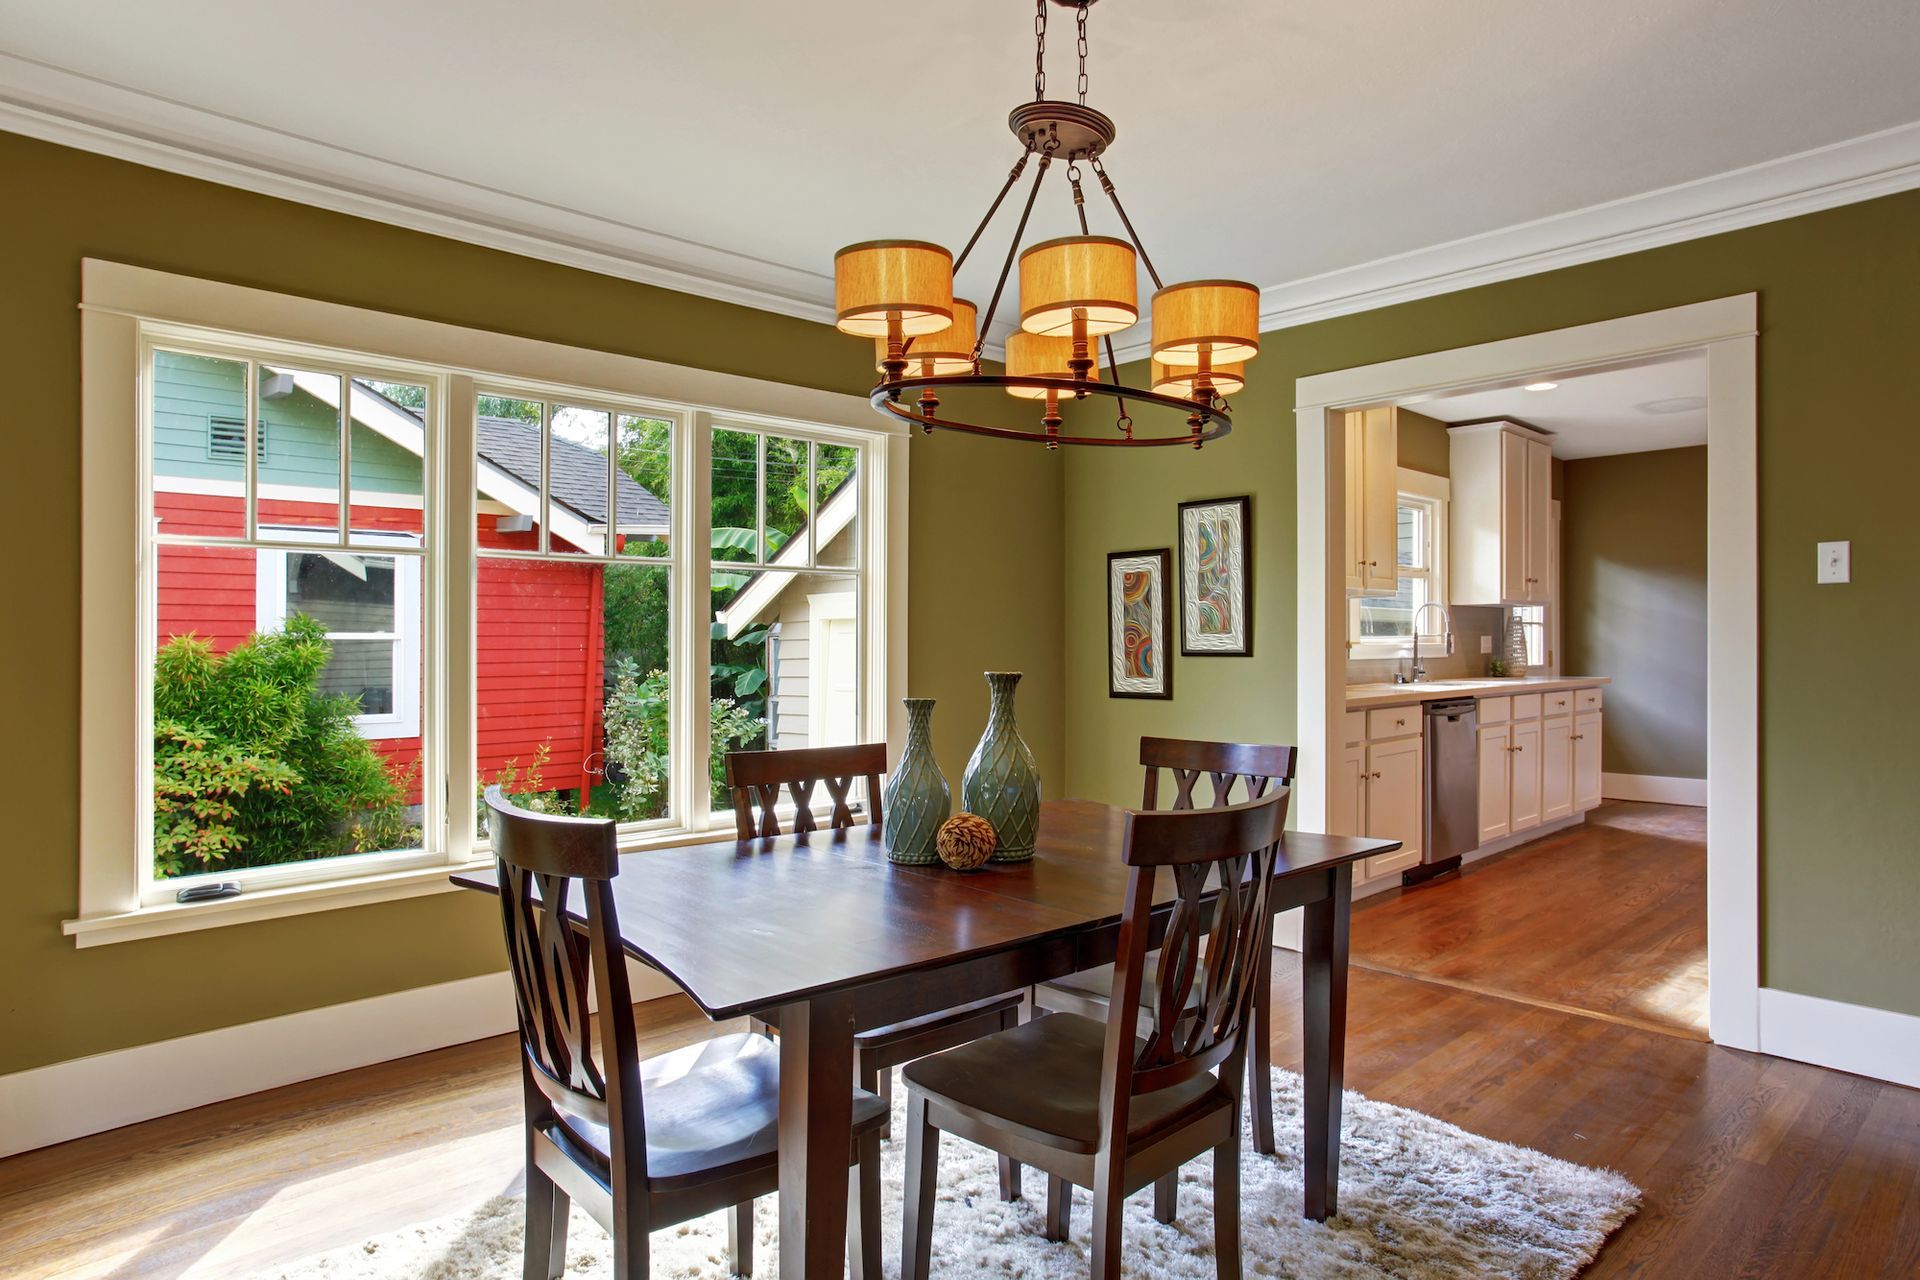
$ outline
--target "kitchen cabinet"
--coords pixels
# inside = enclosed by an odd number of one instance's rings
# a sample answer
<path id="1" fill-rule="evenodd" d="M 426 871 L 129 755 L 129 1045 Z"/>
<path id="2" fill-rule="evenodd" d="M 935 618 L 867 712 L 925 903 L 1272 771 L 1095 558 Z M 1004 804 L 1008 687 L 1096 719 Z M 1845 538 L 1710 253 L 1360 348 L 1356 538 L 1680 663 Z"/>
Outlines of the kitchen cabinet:
<path id="1" fill-rule="evenodd" d="M 1510 833 L 1518 833 L 1540 824 L 1542 816 L 1541 720 L 1516 721 L 1512 726 L 1510 789 Z"/>
<path id="2" fill-rule="evenodd" d="M 1572 756 L 1574 737 L 1571 715 L 1563 714 L 1542 720 L 1540 755 L 1542 779 L 1541 792 L 1541 822 L 1550 822 L 1569 816 L 1573 811 L 1573 779 Z"/>
<path id="3" fill-rule="evenodd" d="M 1579 712 L 1572 718 L 1571 784 L 1573 809 L 1583 812 L 1601 803 L 1601 752 L 1603 737 L 1602 712 L 1596 710 Z"/>
<path id="4" fill-rule="evenodd" d="M 1450 602 L 1457 606 L 1548 604 L 1552 587 L 1551 498 L 1551 448 L 1545 436 L 1509 421 L 1450 428 Z"/>
<path id="5" fill-rule="evenodd" d="M 1362 881 L 1400 872 L 1420 862 L 1424 813 L 1424 744 L 1417 730 L 1422 723 L 1417 708 L 1395 708 L 1414 726 L 1416 730 L 1374 742 L 1350 740 L 1335 761 L 1329 829 L 1333 834 L 1378 836 L 1402 841 L 1402 849 L 1367 860 L 1356 871 Z M 1377 721 L 1381 732 L 1393 732 L 1392 720 Z"/>
<path id="6" fill-rule="evenodd" d="M 1350 597 L 1391 596 L 1397 591 L 1397 517 L 1398 495 L 1397 470 L 1397 427 L 1391 407 L 1348 412 L 1345 417 L 1346 589 Z"/>
<path id="7" fill-rule="evenodd" d="M 1479 838 L 1482 845 L 1506 836 L 1510 833 L 1511 793 L 1511 725 L 1506 722 L 1479 728 Z"/>

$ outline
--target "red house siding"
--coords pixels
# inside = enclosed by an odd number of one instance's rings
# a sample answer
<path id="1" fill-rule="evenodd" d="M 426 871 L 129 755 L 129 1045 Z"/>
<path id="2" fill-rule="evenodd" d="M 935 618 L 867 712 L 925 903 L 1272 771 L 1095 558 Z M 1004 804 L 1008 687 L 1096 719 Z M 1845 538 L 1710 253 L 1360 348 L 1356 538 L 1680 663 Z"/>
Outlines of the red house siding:
<path id="1" fill-rule="evenodd" d="M 545 789 L 590 789 L 602 737 L 601 566 L 550 561 L 482 560 L 478 573 L 476 671 L 479 769 L 489 782 L 512 760 L 523 776 L 543 742 L 551 748 L 541 781 Z M 157 549 L 157 635 L 162 645 L 175 635 L 197 633 L 223 652 L 246 638 L 258 626 L 255 552 L 251 550 L 170 546 Z M 154 505 L 163 531 L 190 535 L 237 536 L 244 531 L 239 500 L 215 496 L 156 492 Z M 266 524 L 330 526 L 333 509 L 316 504 L 262 500 L 259 519 Z M 350 516 L 354 529 L 418 531 L 420 511 L 355 505 Z M 481 515 L 478 532 L 481 546 L 531 550 L 532 535 L 495 532 L 495 515 Z M 422 742 L 417 738 L 374 739 L 372 744 L 402 770 L 419 757 Z"/>

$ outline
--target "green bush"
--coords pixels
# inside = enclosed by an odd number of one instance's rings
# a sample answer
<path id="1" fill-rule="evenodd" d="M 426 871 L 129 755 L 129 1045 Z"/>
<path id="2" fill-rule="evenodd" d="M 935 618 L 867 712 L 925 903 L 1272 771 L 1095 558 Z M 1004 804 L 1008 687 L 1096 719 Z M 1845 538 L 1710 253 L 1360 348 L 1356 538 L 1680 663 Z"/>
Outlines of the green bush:
<path id="1" fill-rule="evenodd" d="M 624 657 L 614 662 L 614 688 L 604 708 L 605 758 L 621 779 L 597 791 L 593 811 L 625 821 L 643 821 L 666 815 L 669 768 L 669 712 L 668 675 L 661 669 L 641 675 L 638 665 Z M 716 793 L 724 792 L 724 756 L 758 734 L 762 724 L 753 714 L 727 697 L 714 697 L 710 703 L 709 775 Z"/>
<path id="2" fill-rule="evenodd" d="M 319 693 L 318 680 L 332 653 L 323 625 L 303 615 L 294 615 L 276 632 L 254 634 L 222 655 L 198 635 L 175 636 L 156 656 L 154 679 L 155 872 L 164 877 L 206 870 L 252 867 L 405 846 L 418 842 L 421 831 L 407 821 L 404 801 L 412 771 L 400 775 L 353 727 L 357 698 Z"/>

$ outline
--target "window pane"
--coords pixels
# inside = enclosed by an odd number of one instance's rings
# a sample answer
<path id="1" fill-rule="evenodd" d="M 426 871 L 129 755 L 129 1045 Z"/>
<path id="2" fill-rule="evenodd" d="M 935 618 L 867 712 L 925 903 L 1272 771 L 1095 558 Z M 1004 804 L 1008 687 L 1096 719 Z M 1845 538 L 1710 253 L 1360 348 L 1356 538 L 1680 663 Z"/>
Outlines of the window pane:
<path id="1" fill-rule="evenodd" d="M 335 553 L 288 553 L 286 557 L 286 613 L 301 613 L 316 619 L 331 631 L 391 633 L 396 630 L 396 566 L 393 558 L 343 552 Z"/>
<path id="2" fill-rule="evenodd" d="M 609 554 L 610 416 L 604 411 L 557 405 L 552 409 L 549 457 L 550 517 L 554 529 L 549 549 L 556 553 Z"/>
<path id="3" fill-rule="evenodd" d="M 1402 503 L 1397 510 L 1397 562 L 1401 567 L 1427 568 L 1427 529 L 1425 508 Z"/>
<path id="4" fill-rule="evenodd" d="M 1425 581 L 1414 577 L 1400 577 L 1395 595 L 1390 597 L 1363 599 L 1358 602 L 1360 630 L 1357 639 L 1404 639 L 1410 636 L 1413 611 L 1425 601 Z"/>
<path id="5" fill-rule="evenodd" d="M 350 541 L 373 541 L 367 534 L 398 533 L 424 534 L 424 432 L 428 393 L 425 386 L 354 380 L 350 388 L 350 472 L 351 496 Z"/>
<path id="6" fill-rule="evenodd" d="M 152 429 L 153 513 L 160 533 L 237 538 L 245 532 L 245 464 L 246 362 L 156 350 L 153 357 L 152 396 Z"/>
<path id="7" fill-rule="evenodd" d="M 541 402 L 484 395 L 478 396 L 475 433 L 477 536 L 481 549 L 539 550 L 540 495 L 542 486 L 541 435 L 544 406 Z"/>
<path id="8" fill-rule="evenodd" d="M 810 563 L 805 543 L 809 501 L 809 443 L 804 441 L 768 435 L 765 439 L 766 555 L 769 560 L 780 557 L 797 564 Z"/>
<path id="9" fill-rule="evenodd" d="M 673 424 L 665 420 L 621 414 L 617 420 L 619 473 L 616 477 L 616 500 L 618 515 L 619 553 L 638 556 L 667 556 L 671 529 L 672 451 Z"/>
<path id="10" fill-rule="evenodd" d="M 751 433 L 717 429 L 711 433 L 711 512 L 713 559 L 736 562 L 758 561 L 758 436 Z"/>
<path id="11" fill-rule="evenodd" d="M 263 525 L 313 527 L 316 537 L 332 540 L 322 529 L 337 530 L 340 512 L 340 490 L 342 383 L 339 376 L 263 364 L 259 366 L 258 410 L 261 448 L 258 467 L 258 522 Z"/>
<path id="12" fill-rule="evenodd" d="M 421 743 L 418 735 L 419 635 L 364 642 L 335 639 L 324 622 L 287 606 L 288 554 L 270 550 L 166 545 L 156 549 L 154 712 L 154 873 L 159 877 L 233 870 L 419 846 L 421 839 Z M 412 726 L 393 723 L 408 705 L 414 710 Z"/>
<path id="13" fill-rule="evenodd" d="M 670 722 L 670 632 L 671 570 L 663 565 L 610 565 L 604 570 L 604 697 L 600 712 L 600 777 L 591 794 L 589 812 L 626 822 L 655 820 L 671 816 Z"/>
<path id="14" fill-rule="evenodd" d="M 721 811 L 731 805 L 724 784 L 724 754 L 731 750 L 784 749 L 861 742 L 862 671 L 857 578 L 829 574 L 765 571 L 755 574 L 721 572 L 713 575 L 714 616 L 711 634 L 713 740 L 711 746 L 714 806 Z"/>
<path id="15" fill-rule="evenodd" d="M 859 496 L 858 473 L 859 450 L 852 446 L 816 445 L 816 472 L 814 509 L 820 512 L 816 535 L 815 563 L 836 567 L 850 567 L 856 564 L 859 533 L 858 504 Z"/>

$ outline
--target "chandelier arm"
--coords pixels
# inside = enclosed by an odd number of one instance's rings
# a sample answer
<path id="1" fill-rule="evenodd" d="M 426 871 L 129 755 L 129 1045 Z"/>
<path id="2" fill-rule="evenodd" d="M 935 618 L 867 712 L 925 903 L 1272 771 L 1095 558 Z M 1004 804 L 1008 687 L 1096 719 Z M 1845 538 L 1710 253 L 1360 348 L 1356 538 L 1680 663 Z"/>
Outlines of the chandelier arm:
<path id="1" fill-rule="evenodd" d="M 1008 193 L 1020 177 L 1033 152 L 1024 151 L 1009 173 L 1001 189 L 991 203 L 989 208 L 953 264 L 953 269 L 956 273 L 961 269 L 983 233 L 996 214 Z"/>
<path id="2" fill-rule="evenodd" d="M 1164 288 L 1164 284 L 1122 204 L 1113 183 L 1106 173 L 1100 160 L 1096 157 L 1090 162 L 1104 189 L 1113 205 L 1127 233 L 1156 288 Z"/>
<path id="3" fill-rule="evenodd" d="M 1077 163 L 1069 163 L 1068 174 L 1075 210 L 1082 235 L 1090 235 L 1090 228 L 1085 209 L 1085 201 Z M 1109 381 L 1117 386 L 1121 384 L 1111 335 L 1103 335 L 1101 341 L 1107 357 Z M 1132 420 L 1124 397 L 1117 397 L 1117 411 L 1116 424 L 1128 438 L 1132 437 Z M 1081 10 L 1083 23 L 1085 10 Z"/>
<path id="4" fill-rule="evenodd" d="M 1024 206 L 989 304 L 979 323 L 974 355 L 976 365 L 991 329 L 991 325 L 1040 189 L 1052 161 L 1052 154 L 1050 149 L 1042 154 L 1035 178 Z"/>

